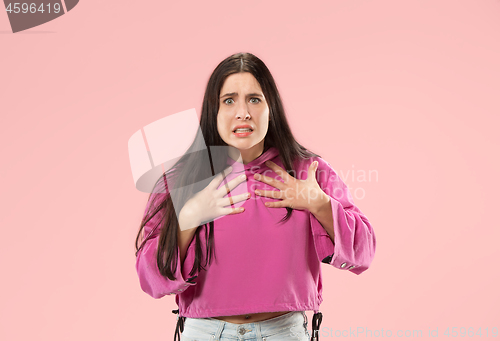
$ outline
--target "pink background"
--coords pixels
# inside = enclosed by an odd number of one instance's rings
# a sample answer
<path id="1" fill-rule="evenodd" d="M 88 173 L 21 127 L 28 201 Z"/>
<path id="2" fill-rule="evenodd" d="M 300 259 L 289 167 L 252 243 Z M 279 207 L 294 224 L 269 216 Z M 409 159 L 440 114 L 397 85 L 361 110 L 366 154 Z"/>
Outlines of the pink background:
<path id="1" fill-rule="evenodd" d="M 339 332 L 360 327 L 382 332 L 422 330 L 425 340 L 430 329 L 438 329 L 440 339 L 457 339 L 443 335 L 446 327 L 481 329 L 483 335 L 463 339 L 486 339 L 486 328 L 500 328 L 499 258 L 498 179 L 500 61 L 500 2 L 496 0 L 376 0 L 303 2 L 175 1 L 135 2 L 86 0 L 60 19 L 13 35 L 5 11 L 0 16 L 1 201 L 1 247 L 0 336 L 1 340 L 173 340 L 176 304 L 172 295 L 156 301 L 141 291 L 135 269 L 134 241 L 148 195 L 134 189 L 126 145 L 130 136 L 140 128 L 167 115 L 195 107 L 199 116 L 204 89 L 210 73 L 220 61 L 234 52 L 253 52 L 268 65 L 278 84 L 293 131 L 300 142 L 326 159 L 350 186 L 356 203 L 372 223 L 377 236 L 377 251 L 372 267 L 360 276 L 323 265 L 324 282 L 323 327 Z"/>

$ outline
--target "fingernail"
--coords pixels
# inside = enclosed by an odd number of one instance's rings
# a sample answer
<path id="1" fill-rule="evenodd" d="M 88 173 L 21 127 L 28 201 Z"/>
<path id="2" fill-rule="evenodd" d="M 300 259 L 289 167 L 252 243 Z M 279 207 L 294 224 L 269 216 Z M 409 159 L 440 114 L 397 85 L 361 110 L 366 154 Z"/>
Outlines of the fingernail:
<path id="1" fill-rule="evenodd" d="M 255 190 L 255 193 L 260 195 L 260 191 L 259 190 Z"/>
<path id="2" fill-rule="evenodd" d="M 246 174 L 242 174 L 241 177 L 241 179 L 246 179 Z"/>

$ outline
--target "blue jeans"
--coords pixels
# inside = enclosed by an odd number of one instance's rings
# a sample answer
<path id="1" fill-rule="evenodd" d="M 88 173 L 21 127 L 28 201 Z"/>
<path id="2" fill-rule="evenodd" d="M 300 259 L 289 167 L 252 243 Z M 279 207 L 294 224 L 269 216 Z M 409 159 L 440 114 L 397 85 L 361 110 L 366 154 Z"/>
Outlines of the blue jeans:
<path id="1" fill-rule="evenodd" d="M 253 323 L 239 324 L 235 324 L 212 318 L 192 318 L 186 317 L 184 323 L 184 329 L 181 335 L 181 341 L 232 341 L 236 340 L 259 341 L 278 341 L 287 340 L 310 341 L 310 335 L 307 329 L 307 317 L 304 311 L 293 311 L 277 317 Z"/>

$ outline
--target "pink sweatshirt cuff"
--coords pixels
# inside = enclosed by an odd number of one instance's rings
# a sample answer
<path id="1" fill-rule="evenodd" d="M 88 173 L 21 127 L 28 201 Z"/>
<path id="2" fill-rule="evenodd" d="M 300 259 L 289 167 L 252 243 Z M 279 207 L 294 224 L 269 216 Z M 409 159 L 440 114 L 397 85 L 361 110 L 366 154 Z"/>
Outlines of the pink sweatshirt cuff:
<path id="1" fill-rule="evenodd" d="M 332 208 L 334 226 L 334 243 L 328 234 L 321 224 L 311 212 L 310 218 L 314 242 L 318 258 L 321 262 L 332 265 L 339 269 L 348 270 L 358 275 L 365 271 L 370 265 L 374 257 L 375 249 L 375 237 L 370 224 L 366 217 L 361 213 L 357 207 L 353 206 L 345 210 L 341 203 L 329 195 Z"/>
<path id="2" fill-rule="evenodd" d="M 157 266 L 156 254 L 159 235 L 146 242 L 142 249 L 138 252 L 136 262 L 136 270 L 138 274 L 142 290 L 154 298 L 158 299 L 166 295 L 176 294 L 182 292 L 189 287 L 196 284 L 193 280 L 197 277 L 198 273 L 197 272 L 191 277 L 185 278 L 182 273 L 180 263 L 180 252 L 178 247 L 177 250 L 177 254 L 178 260 L 176 270 L 174 275 L 177 279 L 171 280 L 161 275 Z M 191 269 L 194 259 L 189 253 L 184 261 L 189 263 L 184 265 Z M 188 248 L 188 253 L 191 248 Z"/>

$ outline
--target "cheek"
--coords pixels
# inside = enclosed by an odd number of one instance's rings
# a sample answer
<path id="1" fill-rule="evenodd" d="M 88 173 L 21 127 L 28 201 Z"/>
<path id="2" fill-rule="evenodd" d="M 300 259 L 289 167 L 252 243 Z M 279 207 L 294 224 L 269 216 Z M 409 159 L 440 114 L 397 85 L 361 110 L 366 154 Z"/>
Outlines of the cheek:
<path id="1" fill-rule="evenodd" d="M 217 115 L 217 127 L 220 128 L 222 123 L 221 116 L 219 112 Z"/>
<path id="2" fill-rule="evenodd" d="M 225 128 L 225 122 L 222 115 L 218 114 L 217 119 L 217 129 L 220 135 L 224 135 L 223 134 L 226 129 Z"/>
<path id="3" fill-rule="evenodd" d="M 264 114 L 261 118 L 261 124 L 262 130 L 266 133 L 267 133 L 269 126 L 269 114 L 265 115 Z"/>
<path id="4" fill-rule="evenodd" d="M 267 108 L 266 106 L 265 110 L 264 110 L 261 118 L 264 123 L 265 121 L 267 125 L 268 123 L 270 118 L 270 114 L 268 106 Z"/>
<path id="5" fill-rule="evenodd" d="M 269 121 L 265 121 L 264 125 L 263 123 L 263 127 L 262 129 L 264 137 L 266 135 L 267 135 L 269 129 L 268 122 Z"/>

